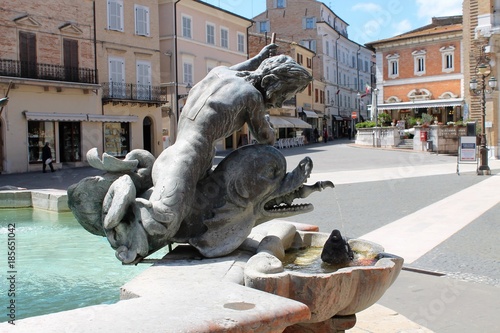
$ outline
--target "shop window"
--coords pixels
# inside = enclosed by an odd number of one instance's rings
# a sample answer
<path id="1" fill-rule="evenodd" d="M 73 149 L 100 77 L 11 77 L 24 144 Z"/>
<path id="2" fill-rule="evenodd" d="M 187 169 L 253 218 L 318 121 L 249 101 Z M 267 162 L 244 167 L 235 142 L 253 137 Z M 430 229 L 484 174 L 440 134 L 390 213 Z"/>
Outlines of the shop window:
<path id="1" fill-rule="evenodd" d="M 45 142 L 49 142 L 52 151 L 52 155 L 55 160 L 56 155 L 54 151 L 55 143 L 55 139 L 54 122 L 36 121 L 28 121 L 28 155 L 29 163 L 42 163 L 42 149 L 45 144 Z"/>
<path id="2" fill-rule="evenodd" d="M 60 158 L 60 162 L 74 162 L 81 161 L 81 151 L 80 122 L 59 122 L 59 140 Z"/>
<path id="3" fill-rule="evenodd" d="M 130 151 L 129 128 L 129 123 L 104 123 L 104 132 L 105 152 L 110 155 L 123 157 Z"/>

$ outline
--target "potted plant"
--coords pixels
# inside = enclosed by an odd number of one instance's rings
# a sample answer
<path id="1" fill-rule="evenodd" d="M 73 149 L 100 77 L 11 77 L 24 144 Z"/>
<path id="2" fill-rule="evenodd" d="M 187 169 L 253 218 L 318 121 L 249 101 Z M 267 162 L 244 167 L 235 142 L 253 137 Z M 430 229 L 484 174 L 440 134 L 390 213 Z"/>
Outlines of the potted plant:
<path id="1" fill-rule="evenodd" d="M 383 125 L 389 125 L 391 121 L 391 115 L 387 113 L 380 113 L 378 116 L 379 122 Z"/>

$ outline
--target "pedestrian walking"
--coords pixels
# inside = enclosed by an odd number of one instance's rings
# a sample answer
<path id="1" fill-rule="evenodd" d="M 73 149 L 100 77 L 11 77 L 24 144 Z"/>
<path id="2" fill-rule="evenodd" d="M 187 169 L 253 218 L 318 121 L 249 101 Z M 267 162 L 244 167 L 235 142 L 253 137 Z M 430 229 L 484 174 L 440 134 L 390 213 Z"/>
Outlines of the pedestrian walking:
<path id="1" fill-rule="evenodd" d="M 42 150 L 43 174 L 44 172 L 45 174 L 47 165 L 50 167 L 52 173 L 53 171 L 54 173 L 53 161 L 51 151 L 51 149 L 49 145 L 49 142 L 46 142 Z"/>

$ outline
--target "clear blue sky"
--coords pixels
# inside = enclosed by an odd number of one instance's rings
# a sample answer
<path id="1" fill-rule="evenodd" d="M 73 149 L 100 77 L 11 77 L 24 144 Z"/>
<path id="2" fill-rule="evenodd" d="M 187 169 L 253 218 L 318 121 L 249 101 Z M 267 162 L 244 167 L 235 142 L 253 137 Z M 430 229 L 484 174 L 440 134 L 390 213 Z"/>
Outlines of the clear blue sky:
<path id="1" fill-rule="evenodd" d="M 322 2 L 349 24 L 348 30 L 349 38 L 354 41 L 361 44 L 395 36 L 430 23 L 432 17 L 436 17 L 462 14 L 462 0 L 348 0 L 326 0 Z M 250 19 L 266 10 L 266 0 L 202 0 L 210 4 Z"/>

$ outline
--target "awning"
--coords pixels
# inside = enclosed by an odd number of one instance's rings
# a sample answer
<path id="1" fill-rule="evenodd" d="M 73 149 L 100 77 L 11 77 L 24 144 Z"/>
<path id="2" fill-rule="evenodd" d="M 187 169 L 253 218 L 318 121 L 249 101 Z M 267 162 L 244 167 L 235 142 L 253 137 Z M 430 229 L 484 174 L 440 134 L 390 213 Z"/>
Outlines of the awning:
<path id="1" fill-rule="evenodd" d="M 377 106 L 378 110 L 396 110 L 407 109 L 428 108 L 441 107 L 456 106 L 460 106 L 464 105 L 464 99 L 460 98 L 455 99 L 435 100 L 429 100 L 409 102 L 390 103 L 384 104 L 380 104 Z"/>
<path id="2" fill-rule="evenodd" d="M 297 118 L 291 117 L 270 116 L 270 121 L 275 128 L 312 128 L 312 126 L 306 122 L 303 121 Z"/>
<path id="3" fill-rule="evenodd" d="M 318 114 L 316 112 L 307 110 L 302 110 L 302 111 L 308 119 L 309 118 L 319 118 Z"/>
<path id="4" fill-rule="evenodd" d="M 276 128 L 283 128 L 292 127 L 292 124 L 284 119 L 284 118 L 277 116 L 270 116 L 270 121 L 272 125 Z"/>
<path id="5" fill-rule="evenodd" d="M 292 117 L 284 117 L 284 119 L 292 124 L 291 128 L 292 127 L 297 128 L 312 128 L 312 125 L 300 119 Z"/>
<path id="6" fill-rule="evenodd" d="M 25 111 L 23 112 L 28 121 L 76 121 L 74 122 L 81 121 L 87 121 L 87 114 L 76 114 L 54 113 L 45 113 L 31 112 Z"/>
<path id="7" fill-rule="evenodd" d="M 334 115 L 333 118 L 334 116 L 334 120 L 339 121 L 343 121 L 343 117 Z"/>
<path id="8" fill-rule="evenodd" d="M 123 115 L 118 116 L 108 115 L 99 115 L 89 114 L 88 117 L 88 121 L 91 122 L 135 122 L 138 120 L 138 116 L 130 115 L 127 116 Z"/>

